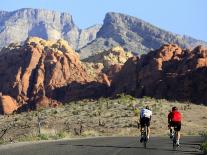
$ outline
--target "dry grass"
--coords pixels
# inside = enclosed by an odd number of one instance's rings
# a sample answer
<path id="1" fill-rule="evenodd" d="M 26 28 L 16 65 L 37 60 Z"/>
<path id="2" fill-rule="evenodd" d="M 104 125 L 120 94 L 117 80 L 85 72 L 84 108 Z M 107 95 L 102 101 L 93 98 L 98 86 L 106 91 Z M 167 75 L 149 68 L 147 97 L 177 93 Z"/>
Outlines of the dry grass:
<path id="1" fill-rule="evenodd" d="M 9 128 L 0 140 L 0 143 L 3 143 L 13 141 L 29 141 L 53 139 L 57 139 L 79 137 L 104 136 L 135 136 L 139 135 L 139 129 L 137 129 L 137 124 L 139 112 L 142 107 L 149 105 L 153 111 L 153 115 L 151 125 L 151 132 L 154 136 L 159 135 L 165 136 L 168 134 L 167 121 L 167 115 L 172 106 L 177 106 L 180 110 L 183 116 L 182 135 L 197 135 L 202 132 L 207 130 L 207 119 L 206 115 L 207 111 L 207 107 L 202 105 L 196 105 L 189 103 L 172 102 L 165 100 L 159 100 L 146 97 L 140 99 L 136 99 L 130 96 L 121 94 L 117 99 L 112 99 L 102 98 L 98 100 L 85 100 L 67 103 L 63 106 L 56 108 L 43 109 L 43 110 L 7 116 L 0 116 L 0 136 L 2 135 L 4 130 Z M 38 114 L 41 119 L 41 134 L 38 133 L 37 120 Z"/>

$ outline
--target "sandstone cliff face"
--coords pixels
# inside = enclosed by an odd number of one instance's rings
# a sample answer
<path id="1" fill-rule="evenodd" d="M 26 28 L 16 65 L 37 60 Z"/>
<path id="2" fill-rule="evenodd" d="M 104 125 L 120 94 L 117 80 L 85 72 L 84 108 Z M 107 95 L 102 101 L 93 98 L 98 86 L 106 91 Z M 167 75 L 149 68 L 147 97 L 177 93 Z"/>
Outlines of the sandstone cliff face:
<path id="1" fill-rule="evenodd" d="M 199 46 L 192 50 L 183 49 L 176 45 L 172 44 L 166 44 L 159 49 L 151 52 L 139 58 L 131 54 L 126 52 L 121 47 L 116 47 L 104 52 L 91 57 L 86 60 L 89 62 L 81 62 L 77 53 L 69 46 L 67 42 L 63 40 L 59 40 L 55 42 L 51 41 L 46 41 L 39 38 L 29 38 L 23 45 L 11 44 L 7 47 L 2 49 L 0 53 L 0 114 L 10 114 L 15 111 L 22 111 L 34 109 L 42 107 L 55 107 L 62 103 L 66 103 L 72 100 L 78 100 L 88 98 L 95 98 L 114 95 L 122 92 L 131 94 L 138 97 L 147 96 L 176 100 L 189 101 L 207 104 L 207 88 L 206 84 L 207 68 L 207 49 Z"/>
<path id="2" fill-rule="evenodd" d="M 118 75 L 114 79 L 112 85 L 113 93 L 120 93 L 122 92 L 129 93 L 138 97 L 149 96 L 159 98 L 163 98 L 175 100 L 187 101 L 191 101 L 195 103 L 202 103 L 207 104 L 207 82 L 206 78 L 207 72 L 207 49 L 199 46 L 192 50 L 188 50 L 182 49 L 176 45 L 167 44 L 163 46 L 159 49 L 141 57 L 140 60 L 135 58 L 128 60 Z"/>
<path id="3" fill-rule="evenodd" d="M 18 105 L 15 100 L 15 99 L 12 98 L 12 97 L 4 95 L 2 97 L 2 92 L 0 95 L 0 113 L 3 114 L 11 114 L 18 109 Z"/>
<path id="4" fill-rule="evenodd" d="M 68 46 L 67 42 L 62 40 L 58 40 L 57 42 L 52 42 L 37 38 L 31 38 L 26 41 L 23 46 L 17 45 L 11 45 L 7 48 L 3 48 L 0 54 L 0 91 L 4 95 L 10 96 L 15 99 L 18 104 L 18 107 L 26 108 L 30 107 L 35 108 L 39 105 L 48 106 L 56 106 L 60 102 L 54 102 L 50 99 L 61 101 L 70 100 L 71 95 L 65 96 L 67 95 L 62 88 L 66 87 L 68 88 L 67 93 L 70 94 L 75 94 L 74 98 L 80 98 L 80 96 L 83 98 L 91 96 L 98 96 L 98 95 L 85 91 L 86 90 L 92 90 L 90 83 L 94 84 L 93 89 L 100 86 L 104 88 L 105 84 L 99 84 L 99 82 L 93 82 L 94 78 L 87 74 L 85 65 L 83 65 L 79 59 L 79 55 L 74 52 L 72 48 Z M 75 89 L 71 88 L 75 84 Z M 81 93 L 73 93 L 73 91 L 79 92 Z M 58 96 L 61 92 L 61 98 Z"/>

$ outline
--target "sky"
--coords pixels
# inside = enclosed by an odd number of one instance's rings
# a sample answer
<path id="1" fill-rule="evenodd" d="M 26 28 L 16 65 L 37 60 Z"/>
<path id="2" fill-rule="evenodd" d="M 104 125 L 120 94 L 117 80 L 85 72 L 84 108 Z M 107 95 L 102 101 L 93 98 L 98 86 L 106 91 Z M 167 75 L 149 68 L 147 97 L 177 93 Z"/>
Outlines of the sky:
<path id="1" fill-rule="evenodd" d="M 117 12 L 127 14 L 139 18 L 148 22 L 163 29 L 170 31 L 177 34 L 186 35 L 202 40 L 207 41 L 207 0 L 1 0 L 0 10 L 9 11 L 16 10 L 22 8 L 39 8 L 58 11 L 61 12 L 66 12 L 70 13 L 73 17 L 75 23 L 78 27 L 82 28 L 86 28 L 96 24 L 102 24 L 106 13 L 109 12 Z"/>

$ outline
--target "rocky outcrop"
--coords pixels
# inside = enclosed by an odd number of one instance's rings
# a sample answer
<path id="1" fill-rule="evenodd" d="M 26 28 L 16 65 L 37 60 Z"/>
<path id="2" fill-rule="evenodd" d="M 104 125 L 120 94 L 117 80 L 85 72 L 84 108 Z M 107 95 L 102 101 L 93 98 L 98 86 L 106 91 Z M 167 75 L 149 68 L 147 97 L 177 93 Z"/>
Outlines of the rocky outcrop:
<path id="1" fill-rule="evenodd" d="M 141 55 L 147 53 L 151 50 L 159 49 L 163 44 L 169 43 L 176 44 L 183 48 L 193 48 L 198 45 L 206 45 L 207 47 L 207 42 L 200 41 L 190 37 L 178 35 L 161 29 L 149 23 L 132 16 L 127 15 L 119 13 L 110 12 L 106 14 L 103 25 L 98 33 L 96 39 L 80 50 L 81 58 L 85 58 L 96 53 L 104 51 L 109 49 L 115 46 L 119 46 L 123 47 L 127 51 L 131 51 L 136 54 Z"/>
<path id="2" fill-rule="evenodd" d="M 62 39 L 67 40 L 71 47 L 75 49 L 79 49 L 96 38 L 96 34 L 100 27 L 100 26 L 96 25 L 87 29 L 82 30 L 77 27 L 74 22 L 71 15 L 68 13 L 62 13 L 41 9 L 21 9 L 14 11 L 10 12 L 0 11 L 0 37 L 1 39 L 0 44 L 0 48 L 8 45 L 13 42 L 23 42 L 29 37 L 39 37 L 43 39 L 57 41 L 55 40 Z"/>
<path id="3" fill-rule="evenodd" d="M 129 58 L 133 56 L 134 55 L 130 52 L 126 52 L 122 47 L 117 46 L 110 49 L 101 53 L 96 54 L 87 58 L 83 60 L 82 60 L 87 67 L 87 72 L 89 72 L 89 74 L 94 76 L 95 77 L 99 77 L 97 78 L 101 81 L 104 81 L 108 84 L 106 85 L 110 85 L 113 77 L 119 72 L 124 64 Z"/>
<path id="4" fill-rule="evenodd" d="M 131 94 L 138 97 L 149 96 L 159 98 L 164 98 L 173 100 L 190 101 L 197 103 L 202 103 L 207 104 L 207 82 L 206 78 L 207 74 L 207 49 L 200 46 L 197 47 L 192 50 L 182 49 L 176 45 L 167 44 L 163 46 L 159 49 L 141 57 L 140 59 L 134 58 L 128 60 L 118 75 L 114 79 L 112 85 L 113 90 L 112 90 L 114 94 L 123 92 Z"/>
<path id="5" fill-rule="evenodd" d="M 2 93 L 0 93 L 0 113 L 3 114 L 11 114 L 18 109 L 18 105 L 16 101 L 16 100 L 11 97 L 6 95 L 2 95 Z"/>
<path id="6" fill-rule="evenodd" d="M 105 70 L 107 70 L 111 67 L 110 66 L 117 64 L 115 65 L 119 64 L 117 65 L 123 65 L 129 58 L 133 56 L 134 55 L 130 52 L 126 52 L 122 47 L 116 46 L 118 47 L 114 47 L 108 50 L 101 53 L 96 54 L 87 58 L 82 61 L 86 62 L 99 63 L 103 64 Z"/>
<path id="7" fill-rule="evenodd" d="M 105 87 L 105 83 L 100 83 L 95 79 L 88 74 L 86 70 L 86 66 L 79 60 L 79 55 L 68 45 L 66 41 L 62 40 L 58 40 L 57 42 L 48 41 L 38 38 L 29 38 L 22 46 L 14 44 L 11 45 L 7 48 L 3 48 L 0 54 L 0 92 L 15 99 L 18 104 L 19 109 L 25 110 L 28 108 L 32 108 L 52 106 L 53 107 L 58 105 L 62 101 L 66 101 L 71 99 L 86 98 L 91 96 L 98 96 L 102 94 L 95 93 L 88 93 L 86 92 L 93 89 L 93 88 L 102 90 L 101 88 Z M 68 88 L 66 93 L 63 88 Z M 73 87 L 75 82 L 75 89 Z M 62 98 L 58 97 L 61 96 Z"/>

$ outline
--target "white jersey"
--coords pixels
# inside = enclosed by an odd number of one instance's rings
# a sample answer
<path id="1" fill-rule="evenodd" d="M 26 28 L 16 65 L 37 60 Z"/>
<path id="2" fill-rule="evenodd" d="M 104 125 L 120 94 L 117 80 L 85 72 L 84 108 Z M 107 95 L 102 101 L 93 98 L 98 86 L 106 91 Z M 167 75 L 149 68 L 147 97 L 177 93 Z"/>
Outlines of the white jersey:
<path id="1" fill-rule="evenodd" d="M 150 118 L 152 115 L 152 111 L 144 108 L 142 109 L 141 110 L 140 114 L 141 118 L 145 117 Z"/>

